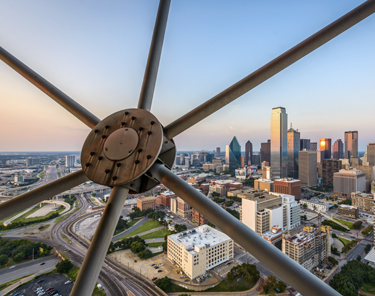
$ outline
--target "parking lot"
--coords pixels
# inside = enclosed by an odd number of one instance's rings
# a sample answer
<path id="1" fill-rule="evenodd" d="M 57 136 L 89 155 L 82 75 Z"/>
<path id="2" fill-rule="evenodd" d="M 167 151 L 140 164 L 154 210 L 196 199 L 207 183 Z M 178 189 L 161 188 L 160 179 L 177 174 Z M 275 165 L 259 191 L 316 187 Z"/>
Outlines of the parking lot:
<path id="1" fill-rule="evenodd" d="M 12 296 L 18 293 L 22 293 L 19 295 L 29 296 L 33 296 L 38 295 L 34 292 L 37 288 L 41 287 L 45 290 L 51 287 L 55 289 L 58 294 L 64 296 L 68 296 L 72 289 L 74 283 L 66 284 L 64 283 L 69 280 L 66 276 L 59 274 L 50 274 L 36 279 L 18 288 L 8 295 Z M 47 293 L 44 295 L 48 295 Z"/>

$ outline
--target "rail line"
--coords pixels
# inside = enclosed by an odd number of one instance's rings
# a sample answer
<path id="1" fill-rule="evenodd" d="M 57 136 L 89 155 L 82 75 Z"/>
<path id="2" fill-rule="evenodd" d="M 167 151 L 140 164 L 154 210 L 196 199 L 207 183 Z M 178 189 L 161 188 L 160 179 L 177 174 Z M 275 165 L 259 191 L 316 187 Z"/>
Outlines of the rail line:
<path id="1" fill-rule="evenodd" d="M 116 277 L 123 277 L 121 283 L 127 287 L 134 295 L 139 296 L 147 295 L 158 296 L 162 296 L 167 295 L 160 289 L 154 285 L 154 283 L 135 272 L 129 269 L 125 266 L 117 262 L 113 259 L 107 255 L 104 262 L 105 263 L 102 268 L 107 273 L 114 275 Z M 77 212 L 73 219 L 69 219 L 70 222 L 64 223 L 62 231 L 72 238 L 86 249 L 88 249 L 89 245 L 87 241 L 83 239 L 75 232 L 73 228 L 76 223 L 90 216 L 100 213 L 101 210 L 94 211 L 91 213 L 83 215 L 79 215 L 87 208 L 80 210 L 80 213 Z M 91 200 L 90 198 L 85 195 L 84 196 L 88 204 L 96 206 Z M 125 293 L 119 295 L 127 295 Z M 110 270 L 111 268 L 115 273 Z M 81 199 L 82 206 L 83 203 Z"/>

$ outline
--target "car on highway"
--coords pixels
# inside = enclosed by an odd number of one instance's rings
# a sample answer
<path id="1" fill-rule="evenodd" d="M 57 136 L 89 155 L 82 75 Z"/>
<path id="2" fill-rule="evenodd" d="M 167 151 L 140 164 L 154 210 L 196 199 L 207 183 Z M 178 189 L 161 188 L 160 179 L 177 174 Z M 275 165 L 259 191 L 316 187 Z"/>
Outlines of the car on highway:
<path id="1" fill-rule="evenodd" d="M 45 265 L 45 262 L 44 262 L 39 265 Z"/>
<path id="2" fill-rule="evenodd" d="M 8 269 L 12 269 L 16 267 L 17 266 L 12 266 Z"/>

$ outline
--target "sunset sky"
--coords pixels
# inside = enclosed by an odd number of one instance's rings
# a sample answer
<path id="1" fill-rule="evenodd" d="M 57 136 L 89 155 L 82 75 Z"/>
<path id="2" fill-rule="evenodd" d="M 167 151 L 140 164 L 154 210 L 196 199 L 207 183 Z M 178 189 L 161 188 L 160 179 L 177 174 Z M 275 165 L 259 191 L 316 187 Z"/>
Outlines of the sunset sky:
<path id="1" fill-rule="evenodd" d="M 136 107 L 141 86 L 158 5 L 157 0 L 109 1 L 73 1 L 5 0 L 0 2 L 0 45 L 100 118 L 122 109 Z M 172 0 L 152 110 L 162 124 L 166 125 L 249 74 L 363 2 L 350 0 L 229 1 L 213 0 Z M 218 146 L 223 149 L 236 135 L 243 149 L 247 139 L 253 143 L 255 152 L 270 136 L 270 118 L 273 107 L 284 106 L 288 115 L 288 123 L 301 132 L 301 137 L 317 141 L 321 138 L 343 139 L 345 130 L 359 130 L 359 151 L 365 151 L 367 143 L 375 141 L 375 14 L 360 23 L 187 131 L 175 139 L 178 150 L 213 150 Z M 0 118 L 1 130 L 0 151 L 79 151 L 89 131 L 86 126 L 6 65 L 0 61 Z"/>

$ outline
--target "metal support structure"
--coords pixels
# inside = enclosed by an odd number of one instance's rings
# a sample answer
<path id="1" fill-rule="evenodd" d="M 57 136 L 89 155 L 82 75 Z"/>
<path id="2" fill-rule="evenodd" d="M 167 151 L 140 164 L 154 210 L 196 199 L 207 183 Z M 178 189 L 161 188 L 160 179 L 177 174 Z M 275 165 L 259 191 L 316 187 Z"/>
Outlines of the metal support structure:
<path id="1" fill-rule="evenodd" d="M 286 68 L 340 34 L 375 12 L 375 0 L 368 0 L 308 38 L 287 51 L 270 62 L 249 75 L 212 98 L 171 123 L 164 128 L 165 135 L 168 139 L 172 139 L 179 134 L 220 109 Z"/>
<path id="2" fill-rule="evenodd" d="M 76 281 L 71 292 L 70 296 L 91 296 L 93 291 L 112 238 L 122 210 L 129 191 L 127 188 L 120 186 L 114 186 L 103 214 L 98 225 L 91 243 L 81 267 Z"/>
<path id="3" fill-rule="evenodd" d="M 340 294 L 282 252 L 264 239 L 233 216 L 174 174 L 164 166 L 160 164 L 154 164 L 149 173 L 171 190 L 215 225 L 254 256 L 271 271 L 305 296 L 327 295 L 334 296 L 340 296 Z"/>
<path id="4" fill-rule="evenodd" d="M 138 109 L 144 109 L 150 112 L 155 87 L 159 65 L 165 33 L 169 11 L 171 0 L 160 0 L 157 16 L 155 23 L 153 35 L 151 44 L 146 68 L 138 105 Z"/>
<path id="5" fill-rule="evenodd" d="M 8 52 L 0 46 L 0 59 L 9 66 L 42 91 L 50 97 L 73 115 L 84 123 L 91 128 L 95 127 L 100 121 L 98 118 L 83 107 L 64 93 L 41 76 Z"/>
<path id="6" fill-rule="evenodd" d="M 26 209 L 31 206 L 35 205 L 42 201 L 46 200 L 54 196 L 81 184 L 89 180 L 83 171 L 84 170 L 79 170 L 79 171 L 69 174 L 63 177 L 27 192 L 15 197 L 10 200 L 0 204 L 0 219 L 3 219 L 12 215 L 18 212 Z"/>

